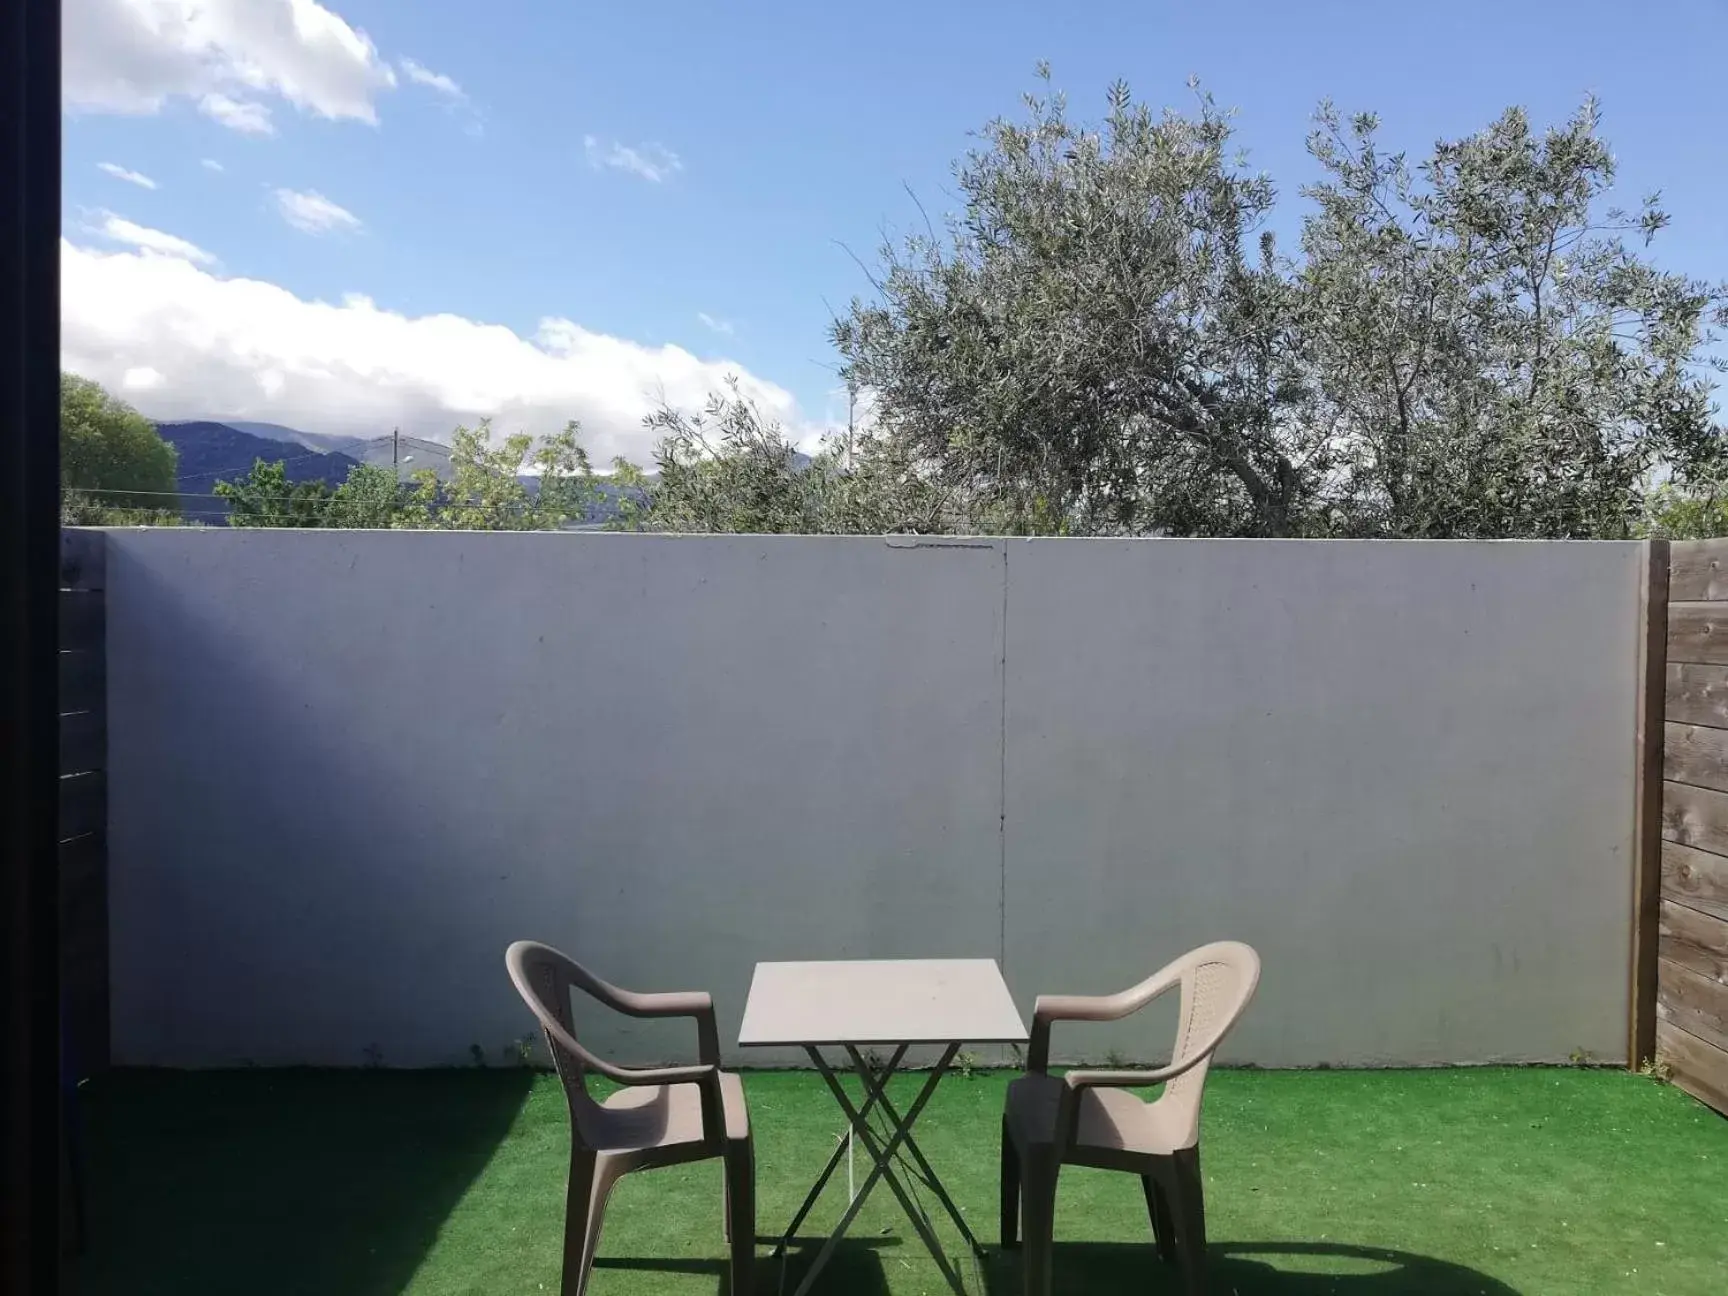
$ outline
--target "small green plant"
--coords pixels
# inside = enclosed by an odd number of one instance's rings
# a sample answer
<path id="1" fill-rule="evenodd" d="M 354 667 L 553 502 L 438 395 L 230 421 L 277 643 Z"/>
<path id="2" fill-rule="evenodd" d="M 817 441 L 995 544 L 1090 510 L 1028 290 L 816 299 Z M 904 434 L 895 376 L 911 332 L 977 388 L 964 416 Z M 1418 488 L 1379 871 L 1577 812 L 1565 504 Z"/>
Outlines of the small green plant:
<path id="1" fill-rule="evenodd" d="M 1112 1048 L 1106 1052 L 1105 1059 L 1107 1066 L 1112 1069 L 1124 1069 L 1129 1065 L 1128 1060 L 1118 1049 Z"/>
<path id="2" fill-rule="evenodd" d="M 503 1046 L 500 1051 L 503 1058 L 507 1061 L 514 1060 L 519 1066 L 532 1067 L 534 1059 L 534 1036 L 530 1033 L 513 1040 Z"/>
<path id="3" fill-rule="evenodd" d="M 1012 1042 L 1009 1046 L 1011 1055 L 1015 1068 L 1023 1070 L 1025 1065 L 1025 1050 L 1020 1044 Z"/>
<path id="4" fill-rule="evenodd" d="M 1576 1047 L 1568 1053 L 1568 1058 L 1571 1065 L 1581 1067 L 1593 1065 L 1596 1060 L 1590 1050 L 1582 1047 Z"/>
<path id="5" fill-rule="evenodd" d="M 969 1080 L 974 1078 L 979 1065 L 979 1059 L 976 1053 L 964 1050 L 956 1054 L 954 1061 L 954 1065 L 961 1077 Z"/>
<path id="6" fill-rule="evenodd" d="M 484 1069 L 487 1065 L 485 1053 L 481 1046 L 477 1043 L 469 1045 L 469 1051 L 475 1067 Z"/>
<path id="7" fill-rule="evenodd" d="M 1638 1066 L 1638 1074 L 1660 1085 L 1672 1084 L 1673 1072 L 1671 1065 L 1665 1061 L 1651 1057 L 1643 1060 Z"/>
<path id="8" fill-rule="evenodd" d="M 367 1069 L 378 1069 L 383 1067 L 383 1055 L 380 1046 L 375 1042 L 367 1045 L 362 1051 L 364 1060 L 364 1064 Z"/>

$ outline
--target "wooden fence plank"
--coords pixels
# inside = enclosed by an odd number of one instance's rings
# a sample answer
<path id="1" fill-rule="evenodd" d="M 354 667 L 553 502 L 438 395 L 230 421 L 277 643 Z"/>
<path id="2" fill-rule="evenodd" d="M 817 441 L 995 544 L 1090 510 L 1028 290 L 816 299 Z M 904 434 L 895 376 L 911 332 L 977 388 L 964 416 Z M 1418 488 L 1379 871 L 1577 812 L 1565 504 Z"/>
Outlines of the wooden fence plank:
<path id="1" fill-rule="evenodd" d="M 105 645 L 105 591 L 63 590 L 59 594 L 59 646 L 62 651 L 72 650 L 100 652 Z"/>
<path id="2" fill-rule="evenodd" d="M 1728 664 L 1728 603 L 1706 602 L 1674 603 L 1669 604 L 1667 657 L 1670 662 Z"/>
<path id="3" fill-rule="evenodd" d="M 60 733 L 60 750 L 59 773 L 64 775 L 104 769 L 106 764 L 106 733 L 105 714 L 101 709 L 60 715 L 59 721 Z"/>
<path id="4" fill-rule="evenodd" d="M 1666 840 L 1662 850 L 1662 896 L 1699 911 L 1728 920 L 1728 858 Z"/>
<path id="5" fill-rule="evenodd" d="M 1670 542 L 1670 597 L 1677 601 L 1728 601 L 1728 539 Z"/>
<path id="6" fill-rule="evenodd" d="M 93 652 L 64 651 L 58 654 L 59 690 L 59 710 L 62 713 L 100 709 L 105 695 L 105 654 Z"/>
<path id="7" fill-rule="evenodd" d="M 1674 782 L 1664 782 L 1663 834 L 1666 839 L 1721 855 L 1728 855 L 1728 794 Z"/>
<path id="8" fill-rule="evenodd" d="M 60 977 L 63 1011 L 65 1058 L 80 1080 L 108 1068 L 110 1033 L 106 754 L 105 585 L 106 534 L 99 530 L 61 529 L 60 566 L 58 684 L 59 717 L 58 850 Z"/>
<path id="9" fill-rule="evenodd" d="M 109 933 L 107 891 L 107 845 L 105 833 L 92 833 L 62 844 L 59 849 L 62 959 L 62 986 L 66 1003 L 69 1056 L 82 1079 L 106 1068 L 109 1056 Z"/>
<path id="10" fill-rule="evenodd" d="M 1722 791 L 1728 791 L 1728 730 L 1704 726 L 1667 723 L 1664 727 L 1663 778 Z"/>
<path id="11" fill-rule="evenodd" d="M 1664 901 L 1661 906 L 1659 926 L 1659 949 L 1661 958 L 1691 969 L 1719 984 L 1728 985 L 1728 920 L 1712 916 L 1670 901 Z"/>
<path id="12" fill-rule="evenodd" d="M 62 777 L 59 781 L 59 840 L 65 841 L 104 830 L 106 818 L 106 789 L 105 774 L 100 771 L 91 771 Z"/>
<path id="13" fill-rule="evenodd" d="M 104 834 L 92 833 L 61 844 L 59 848 L 59 871 L 62 900 L 62 938 L 66 943 L 67 953 L 79 956 L 67 960 L 69 967 L 77 964 L 87 955 L 102 954 L 105 961 L 101 940 L 94 938 L 92 917 L 99 917 L 104 906 L 100 904 L 105 888 L 106 839 Z"/>
<path id="14" fill-rule="evenodd" d="M 1665 720 L 1673 723 L 1696 724 L 1728 728 L 1728 667 L 1670 662 L 1666 666 Z"/>
<path id="15" fill-rule="evenodd" d="M 1664 958 L 1659 960 L 1657 1007 L 1658 1017 L 1722 1049 L 1728 1049 L 1728 985 L 1715 981 L 1684 966 Z"/>
<path id="16" fill-rule="evenodd" d="M 1666 1022 L 1659 1022 L 1657 1028 L 1657 1058 L 1670 1067 L 1674 1084 L 1724 1114 L 1728 1114 L 1728 1050 L 1720 1049 Z"/>
<path id="17" fill-rule="evenodd" d="M 1634 744 L 1636 753 L 1633 840 L 1634 847 L 1631 916 L 1628 1016 L 1628 1065 L 1635 1068 L 1654 1054 L 1654 1042 L 1663 812 L 1663 781 L 1669 543 L 1661 540 L 1646 541 L 1639 603 L 1641 623 Z"/>
<path id="18" fill-rule="evenodd" d="M 61 528 L 60 583 L 63 589 L 100 590 L 105 588 L 106 535 L 101 530 L 81 528 Z"/>

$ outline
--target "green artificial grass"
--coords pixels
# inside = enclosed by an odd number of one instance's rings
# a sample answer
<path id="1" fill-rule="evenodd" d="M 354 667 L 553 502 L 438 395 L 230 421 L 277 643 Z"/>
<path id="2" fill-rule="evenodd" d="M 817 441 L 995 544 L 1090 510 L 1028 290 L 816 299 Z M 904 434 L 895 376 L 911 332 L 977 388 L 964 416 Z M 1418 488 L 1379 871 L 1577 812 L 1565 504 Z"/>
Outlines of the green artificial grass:
<path id="1" fill-rule="evenodd" d="M 1214 1292 L 1281 1296 L 1628 1292 L 1712 1296 L 1728 1291 L 1728 1123 L 1673 1088 L 1608 1070 L 1492 1069 L 1382 1072 L 1215 1072 L 1208 1083 L 1203 1140 Z M 250 1296 L 412 1293 L 416 1296 L 557 1292 L 568 1132 L 563 1095 L 554 1078 L 519 1070 L 426 1072 L 251 1071 L 208 1073 L 117 1073 L 84 1089 L 89 1242 L 77 1283 L 84 1296 L 221 1293 Z M 719 1164 L 712 1162 L 631 1176 L 613 1193 L 592 1296 L 710 1294 L 726 1291 Z M 996 1251 L 999 1118 L 1006 1073 L 949 1076 L 915 1127 L 920 1142 L 989 1253 L 962 1265 L 969 1292 L 1018 1293 L 1018 1257 Z M 1175 1293 L 1176 1274 L 1155 1261 L 1140 1188 L 1130 1176 L 1073 1168 L 1062 1173 L 1054 1283 L 1057 1293 Z M 826 1158 L 844 1121 L 818 1079 L 807 1073 L 747 1075 L 758 1160 L 759 1235 L 782 1228 Z M 857 1296 L 948 1290 L 884 1185 L 875 1192 L 815 1290 Z M 844 1206 L 844 1167 L 805 1233 L 819 1239 Z M 762 1247 L 756 1290 L 773 1293 L 779 1274 Z M 896 1080 L 902 1108 L 923 1077 Z M 932 1209 L 953 1256 L 955 1231 Z M 795 1249 L 790 1279 L 814 1252 Z"/>

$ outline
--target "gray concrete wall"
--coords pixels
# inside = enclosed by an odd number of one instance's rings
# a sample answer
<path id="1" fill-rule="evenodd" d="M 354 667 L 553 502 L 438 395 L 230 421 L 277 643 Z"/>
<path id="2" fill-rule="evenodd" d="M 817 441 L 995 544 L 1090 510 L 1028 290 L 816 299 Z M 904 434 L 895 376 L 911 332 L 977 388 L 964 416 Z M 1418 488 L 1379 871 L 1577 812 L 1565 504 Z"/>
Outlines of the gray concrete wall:
<path id="1" fill-rule="evenodd" d="M 1091 994 L 1132 983 L 1174 951 L 1226 936 L 1254 944 L 1266 967 L 1256 1004 L 1224 1055 L 1265 1064 L 1416 1063 L 1625 1055 L 1640 551 L 1636 545 L 1544 543 L 1070 542 L 1027 543 L 1009 549 L 1006 787 L 1006 969 L 1020 997 L 1051 987 Z M 1152 1014 L 1110 1033 L 1074 1028 L 1068 1040 L 1138 1056 L 1157 1049 L 1173 1019 Z"/>
<path id="2" fill-rule="evenodd" d="M 494 1060 L 530 1023 L 501 970 L 507 941 L 534 935 L 636 988 L 712 988 L 729 1041 L 758 958 L 998 956 L 1024 1009 L 1037 992 L 1116 989 L 1200 940 L 1237 935 L 1266 954 L 1262 995 L 1230 1055 L 1264 1063 L 1556 1059 L 1579 1047 L 1614 1056 L 1625 1024 L 1639 550 L 1634 545 L 992 541 L 163 530 L 108 533 L 114 1056 L 127 1064 L 460 1064 L 477 1044 Z M 637 1061 L 687 1053 L 687 1031 L 609 1020 L 589 1032 L 597 1047 Z M 1070 1037 L 1064 1053 L 1158 1055 L 1170 1022 L 1157 1012 L 1121 1032 Z"/>

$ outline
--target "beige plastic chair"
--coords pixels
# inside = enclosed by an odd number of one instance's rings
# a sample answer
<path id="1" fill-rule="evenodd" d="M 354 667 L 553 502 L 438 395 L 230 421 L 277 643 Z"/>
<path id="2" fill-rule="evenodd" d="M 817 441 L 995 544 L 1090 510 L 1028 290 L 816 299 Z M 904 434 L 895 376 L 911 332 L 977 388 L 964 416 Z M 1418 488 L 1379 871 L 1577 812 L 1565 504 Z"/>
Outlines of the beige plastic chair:
<path id="1" fill-rule="evenodd" d="M 720 1071 L 717 1027 L 710 995 L 704 992 L 634 993 L 610 985 L 559 952 L 538 942 L 518 941 L 509 947 L 505 958 L 510 977 L 543 1028 L 569 1103 L 572 1131 L 561 1296 L 582 1296 L 587 1286 L 609 1192 L 617 1179 L 630 1172 L 722 1156 L 725 1163 L 725 1228 L 730 1247 L 732 1293 L 749 1293 L 755 1240 L 753 1148 L 743 1088 L 738 1075 Z M 613 1009 L 640 1018 L 690 1016 L 697 1024 L 699 1063 L 689 1067 L 625 1068 L 600 1059 L 577 1042 L 569 1001 L 574 987 Z M 625 1086 L 600 1103 L 589 1095 L 585 1077 L 590 1070 Z"/>
<path id="2" fill-rule="evenodd" d="M 1028 1296 L 1046 1296 L 1051 1291 L 1054 1207 L 1060 1166 L 1073 1163 L 1140 1175 L 1160 1257 L 1180 1261 L 1189 1293 L 1205 1291 L 1205 1221 L 1198 1141 L 1202 1091 L 1211 1056 L 1251 1000 L 1259 978 L 1260 960 L 1251 946 L 1229 941 L 1205 945 L 1187 954 L 1133 988 L 1106 997 L 1042 996 L 1036 1000 L 1025 1075 L 1010 1084 L 1004 1113 L 1001 1178 L 1001 1236 L 1003 1247 L 1015 1246 L 1017 1215 L 1024 1240 L 1024 1289 Z M 1048 1074 L 1050 1027 L 1056 1021 L 1112 1021 L 1128 1016 L 1177 985 L 1181 988 L 1180 1018 L 1172 1063 L 1152 1071 L 1071 1070 L 1059 1078 Z M 1148 1102 L 1126 1088 L 1166 1084 L 1160 1097 Z"/>

